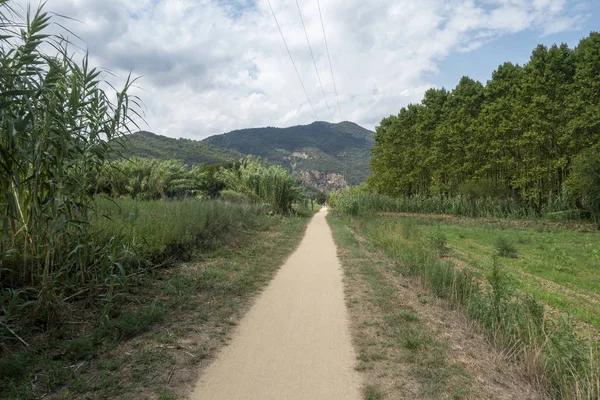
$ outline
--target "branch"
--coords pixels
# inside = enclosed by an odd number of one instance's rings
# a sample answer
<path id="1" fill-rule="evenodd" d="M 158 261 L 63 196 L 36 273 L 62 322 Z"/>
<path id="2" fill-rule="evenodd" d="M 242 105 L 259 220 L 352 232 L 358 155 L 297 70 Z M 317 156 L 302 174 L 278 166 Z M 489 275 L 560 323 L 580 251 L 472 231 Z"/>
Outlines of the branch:
<path id="1" fill-rule="evenodd" d="M 29 347 L 28 343 L 26 342 L 19 336 L 8 326 L 4 323 L 0 321 L 0 324 L 5 327 L 8 331 L 18 339 L 24 346 Z"/>

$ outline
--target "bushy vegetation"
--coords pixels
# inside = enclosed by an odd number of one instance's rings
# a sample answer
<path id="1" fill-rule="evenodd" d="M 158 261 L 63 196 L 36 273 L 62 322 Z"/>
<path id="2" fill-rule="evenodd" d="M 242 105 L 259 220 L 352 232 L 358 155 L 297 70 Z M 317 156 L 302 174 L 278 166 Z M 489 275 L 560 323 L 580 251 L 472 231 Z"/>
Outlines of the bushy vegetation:
<path id="1" fill-rule="evenodd" d="M 110 141 L 128 131 L 130 105 L 137 101 L 126 93 L 135 80 L 129 78 L 113 100 L 100 88 L 101 72 L 89 66 L 87 54 L 78 64 L 67 51 L 66 43 L 58 37 L 45 33 L 52 20 L 41 8 L 27 11 L 27 17 L 19 16 L 6 0 L 0 4 L 0 89 L 2 100 L 0 104 L 0 204 L 2 227 L 0 234 L 0 282 L 4 292 L 17 297 L 25 293 L 21 288 L 27 287 L 27 297 L 36 299 L 33 314 L 48 321 L 54 312 L 48 305 L 56 302 L 55 281 L 65 280 L 89 285 L 89 271 L 95 270 L 95 261 L 104 250 L 97 248 L 94 238 L 96 234 L 89 226 L 90 212 L 97 187 L 97 178 L 111 152 Z M 56 49 L 56 54 L 46 54 L 43 49 Z"/>
<path id="2" fill-rule="evenodd" d="M 589 149 L 585 150 L 575 158 L 569 183 L 572 190 L 576 195 L 579 202 L 580 207 L 588 211 L 594 220 L 600 223 L 600 147 L 595 149 Z"/>
<path id="3" fill-rule="evenodd" d="M 88 295 L 90 304 L 108 300 L 126 290 L 130 280 L 150 266 L 185 258 L 193 251 L 222 240 L 228 232 L 263 221 L 269 211 L 288 214 L 301 193 L 291 175 L 281 167 L 273 167 L 251 157 L 235 163 L 190 168 L 181 161 L 161 161 L 136 158 L 114 162 L 115 151 L 113 147 L 135 124 L 129 115 L 137 115 L 138 99 L 127 94 L 135 80 L 129 78 L 113 100 L 101 89 L 102 74 L 89 66 L 86 55 L 78 65 L 60 37 L 45 33 L 52 19 L 42 6 L 22 17 L 5 1 L 0 1 L 0 134 L 0 286 L 0 337 L 20 340 L 17 331 L 31 326 L 46 329 L 69 319 L 67 302 L 81 293 Z M 245 197 L 247 201 L 235 204 L 199 200 L 214 198 L 227 189 Z M 100 193 L 107 195 L 111 200 L 98 198 Z M 48 49 L 56 49 L 56 54 L 46 54 Z"/>
<path id="4" fill-rule="evenodd" d="M 100 177 L 100 191 L 112 197 L 129 197 L 133 199 L 148 200 L 183 198 L 187 197 L 218 198 L 255 204 L 263 203 L 269 205 L 271 211 L 279 213 L 289 213 L 292 209 L 292 203 L 301 200 L 303 193 L 292 175 L 281 166 L 273 166 L 251 156 L 248 156 L 238 161 L 225 164 L 213 164 L 190 167 L 179 160 L 164 160 L 137 158 L 113 162 L 105 167 Z"/>
<path id="5" fill-rule="evenodd" d="M 504 236 L 498 236 L 495 241 L 494 246 L 496 249 L 498 256 L 502 257 L 513 258 L 517 258 L 517 251 L 515 246 L 511 240 Z"/>
<path id="6" fill-rule="evenodd" d="M 211 177 L 207 171 L 199 167 L 190 168 L 180 160 L 163 160 L 139 158 L 135 157 L 130 159 L 111 163 L 106 165 L 100 176 L 99 191 L 111 197 L 128 197 L 141 200 L 154 200 L 158 199 L 192 197 L 202 194 L 209 195 L 210 181 Z"/>
<path id="7" fill-rule="evenodd" d="M 519 207 L 539 213 L 564 191 L 575 169 L 582 171 L 574 177 L 571 202 L 561 212 L 577 205 L 595 214 L 598 206 L 597 186 L 600 134 L 600 33 L 593 32 L 573 49 L 564 44 L 547 47 L 540 45 L 533 51 L 529 62 L 522 66 L 504 63 L 492 75 L 486 86 L 465 76 L 453 90 L 431 89 L 427 91 L 421 103 L 402 108 L 399 113 L 382 120 L 376 131 L 371 168 L 373 175 L 368 183 L 379 193 L 406 198 L 437 196 L 455 199 L 459 194 L 467 198 L 459 202 L 468 204 L 469 199 L 498 199 L 497 206 L 510 207 L 510 213 L 523 214 Z"/>
<path id="8" fill-rule="evenodd" d="M 240 228 L 260 229 L 273 218 L 268 217 L 262 205 L 239 204 L 217 201 L 194 199 L 186 199 L 178 201 L 138 201 L 140 200 L 124 199 L 98 199 L 97 209 L 94 213 L 91 224 L 94 231 L 98 232 L 104 241 L 109 242 L 121 252 L 120 260 L 125 261 L 129 259 L 129 265 L 151 265 L 186 259 L 194 252 L 217 247 L 221 244 L 226 235 Z"/>
<path id="9" fill-rule="evenodd" d="M 517 290 L 507 273 L 500 259 L 496 259 L 484 276 L 478 275 L 474 269 L 467 267 L 457 268 L 449 261 L 440 258 L 439 241 L 430 239 L 440 234 L 436 226 L 424 225 L 415 226 L 414 221 L 407 219 L 371 218 L 362 218 L 357 225 L 365 235 L 397 261 L 399 272 L 421 278 L 436 295 L 463 309 L 471 318 L 479 323 L 490 340 L 512 358 L 521 363 L 527 377 L 554 398 L 567 399 L 592 399 L 600 395 L 600 349 L 597 342 L 582 340 L 577 336 L 568 322 L 550 318 L 545 314 L 543 305 L 530 295 Z"/>
<path id="10" fill-rule="evenodd" d="M 104 243 L 112 252 L 94 266 L 98 271 L 95 283 L 83 286 L 56 279 L 54 306 L 60 321 L 47 330 L 32 322 L 28 291 L 1 291 L 0 300 L 8 326 L 29 344 L 25 345 L 0 325 L 0 398 L 21 399 L 37 399 L 48 393 L 59 398 L 139 398 L 141 391 L 147 393 L 165 386 L 177 390 L 182 381 L 164 382 L 170 369 L 189 370 L 191 382 L 199 359 L 212 355 L 216 349 L 214 343 L 220 341 L 244 307 L 250 296 L 267 283 L 280 264 L 301 239 L 308 218 L 298 217 L 268 216 L 262 206 L 198 199 L 141 201 L 124 198 L 115 200 L 99 199 L 97 210 L 91 217 L 92 228 L 98 232 L 98 248 Z M 176 360 L 173 353 L 183 350 L 166 350 L 164 346 L 185 339 L 186 358 Z M 203 331 L 197 342 L 189 343 L 190 327 Z"/>
<path id="11" fill-rule="evenodd" d="M 398 212 L 444 214 L 469 217 L 475 217 L 523 219 L 533 219 L 542 217 L 555 220 L 579 219 L 581 214 L 577 211 L 569 209 L 569 202 L 565 193 L 549 199 L 539 212 L 524 203 L 512 198 L 481 197 L 477 198 L 459 194 L 455 196 L 437 195 L 419 195 L 395 197 L 373 192 L 369 187 L 363 186 L 332 193 L 328 196 L 328 203 L 342 214 L 349 215 L 356 215 L 367 212 Z"/>
<path id="12" fill-rule="evenodd" d="M 293 202 L 300 199 L 302 192 L 296 181 L 287 170 L 280 166 L 275 166 L 269 165 L 259 159 L 249 156 L 232 168 L 226 169 L 221 169 L 217 175 L 226 188 L 235 192 L 246 195 L 250 200 L 255 199 L 260 199 L 267 203 L 271 207 L 272 211 L 282 213 L 289 213 L 292 209 Z"/>

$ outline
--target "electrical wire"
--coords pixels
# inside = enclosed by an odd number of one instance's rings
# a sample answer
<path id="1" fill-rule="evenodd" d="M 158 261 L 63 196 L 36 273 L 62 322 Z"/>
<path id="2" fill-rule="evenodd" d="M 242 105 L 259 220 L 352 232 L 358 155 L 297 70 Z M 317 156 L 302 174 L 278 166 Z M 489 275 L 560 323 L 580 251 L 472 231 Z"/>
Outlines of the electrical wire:
<path id="1" fill-rule="evenodd" d="M 281 36 L 285 46 L 288 54 L 295 70 L 301 85 L 316 119 L 318 120 L 318 117 L 309 96 L 295 63 L 284 36 L 281 28 L 273 10 L 270 0 L 267 0 L 268 4 Z"/>
<path id="2" fill-rule="evenodd" d="M 340 121 L 343 121 L 341 109 L 339 101 L 338 93 L 334 76 L 334 74 L 332 66 L 328 44 L 325 31 L 323 19 L 319 0 L 317 0 L 318 7 L 323 33 L 326 49 L 328 59 L 334 88 L 335 92 L 338 109 L 340 116 Z"/>
<path id="3" fill-rule="evenodd" d="M 296 3 L 304 31 L 313 62 L 322 93 L 324 97 L 330 118 L 333 124 L 333 118 L 323 86 L 318 69 L 312 48 L 309 39 L 306 28 L 301 11 L 298 0 L 296 0 Z"/>

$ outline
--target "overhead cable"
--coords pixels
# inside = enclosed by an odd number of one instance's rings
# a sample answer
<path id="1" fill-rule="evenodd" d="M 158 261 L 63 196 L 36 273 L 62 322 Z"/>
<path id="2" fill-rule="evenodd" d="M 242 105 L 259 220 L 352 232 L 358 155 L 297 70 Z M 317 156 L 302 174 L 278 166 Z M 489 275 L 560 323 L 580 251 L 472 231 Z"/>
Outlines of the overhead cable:
<path id="1" fill-rule="evenodd" d="M 301 10 L 299 5 L 298 0 L 296 0 L 296 3 L 304 31 L 313 62 L 321 90 L 324 97 L 325 101 L 332 123 L 333 123 L 333 119 L 326 95 L 323 86 L 318 69 L 312 48 L 309 39 L 304 21 Z"/>
<path id="2" fill-rule="evenodd" d="M 340 120 L 342 121 L 343 120 L 342 115 L 336 84 L 330 56 L 324 25 L 320 4 L 319 0 L 317 0 L 317 1 L 319 12 L 322 28 L 324 38 L 326 49 L 328 59 L 334 88 L 338 109 L 340 116 Z"/>
<path id="3" fill-rule="evenodd" d="M 270 0 L 267 0 L 270 9 L 279 31 L 285 46 L 288 54 L 295 70 L 303 90 L 305 94 L 309 104 L 316 118 L 318 121 L 318 117 L 309 96 L 295 63 L 286 41 L 281 28 L 273 10 Z"/>

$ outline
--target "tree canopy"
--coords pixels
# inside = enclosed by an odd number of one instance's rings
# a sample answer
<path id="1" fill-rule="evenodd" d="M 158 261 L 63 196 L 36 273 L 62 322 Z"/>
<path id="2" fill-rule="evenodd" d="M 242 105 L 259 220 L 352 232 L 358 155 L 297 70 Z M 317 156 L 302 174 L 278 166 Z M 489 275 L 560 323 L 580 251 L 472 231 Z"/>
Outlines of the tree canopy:
<path id="1" fill-rule="evenodd" d="M 368 183 L 381 193 L 398 196 L 447 194 L 467 194 L 481 196 L 512 197 L 528 203 L 534 207 L 541 207 L 554 194 L 561 192 L 567 185 L 575 158 L 588 148 L 598 148 L 600 139 L 600 33 L 593 32 L 572 49 L 565 44 L 548 47 L 540 45 L 534 49 L 528 62 L 521 66 L 508 62 L 499 66 L 486 85 L 464 76 L 453 90 L 431 89 L 426 92 L 421 103 L 402 108 L 398 114 L 383 119 L 376 130 L 371 167 L 373 174 Z"/>

